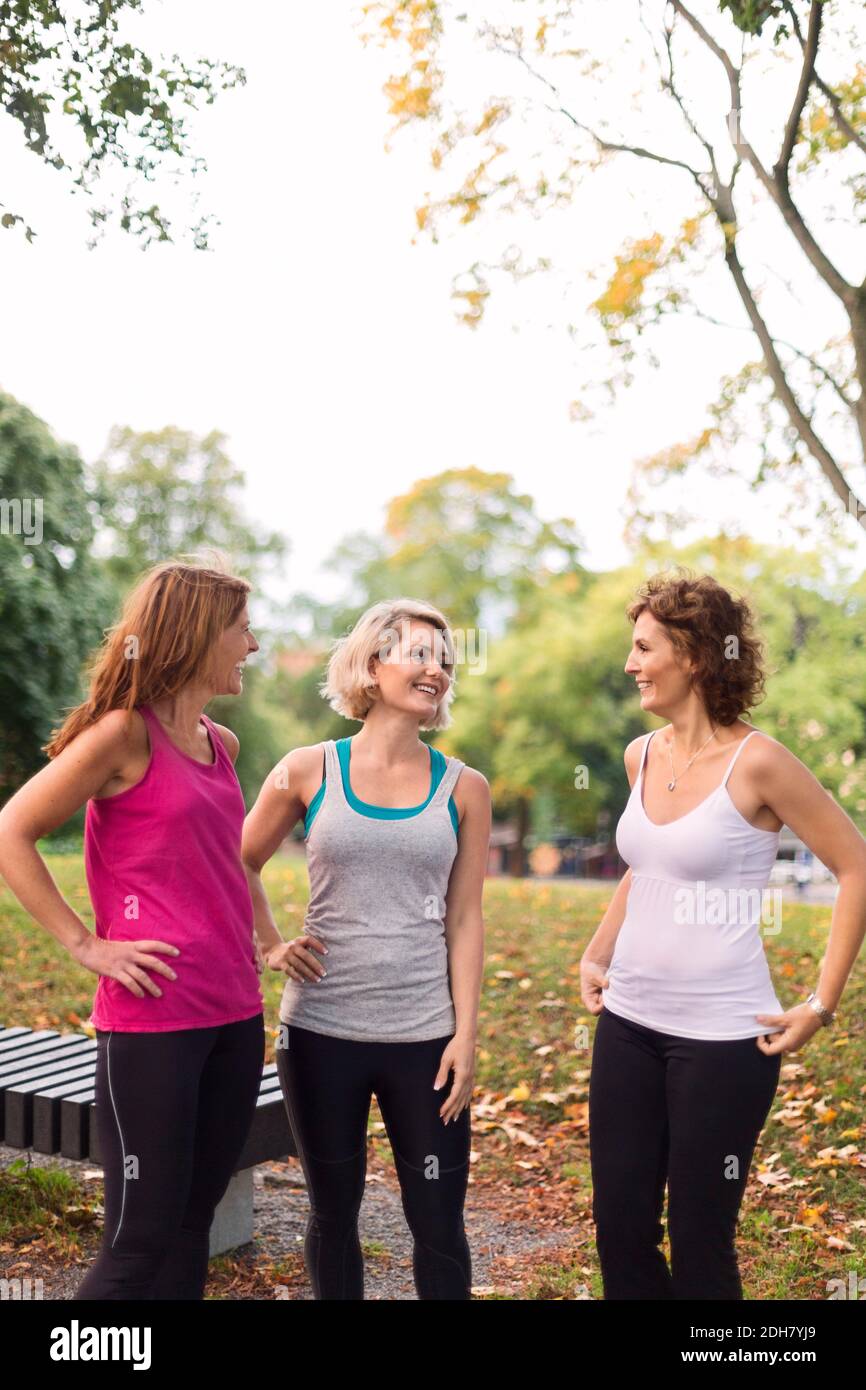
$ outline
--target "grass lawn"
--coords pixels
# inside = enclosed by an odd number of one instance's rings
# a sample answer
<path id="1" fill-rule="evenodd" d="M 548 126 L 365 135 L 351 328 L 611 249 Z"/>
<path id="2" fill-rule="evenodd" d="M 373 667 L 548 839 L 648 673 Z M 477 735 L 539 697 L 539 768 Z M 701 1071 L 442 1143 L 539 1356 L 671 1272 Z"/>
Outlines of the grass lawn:
<path id="1" fill-rule="evenodd" d="M 522 1298 L 569 1298 L 583 1284 L 598 1298 L 602 1291 L 592 1234 L 587 1128 L 590 1049 L 581 1045 L 580 1024 L 595 1030 L 580 1001 L 579 960 L 609 898 L 609 891 L 565 883 L 537 884 L 529 880 L 488 880 L 485 891 L 487 941 L 473 1123 L 472 1199 L 563 1237 L 561 1249 L 528 1261 L 515 1271 Z M 858 963 L 845 995 L 836 1027 L 818 1032 L 801 1053 L 783 1058 L 779 1091 L 756 1154 L 740 1221 L 739 1253 L 746 1295 L 750 1299 L 826 1299 L 828 1280 L 866 1274 L 866 1146 L 863 1123 L 865 1086 L 864 967 Z M 86 1027 L 95 983 L 0 888 L 0 958 L 4 981 L 3 1024 L 64 1029 Z M 831 909 L 785 902 L 782 932 L 764 938 L 778 997 L 786 1007 L 800 1001 L 815 984 L 829 926 Z M 48 1237 L 69 1251 L 84 1225 L 79 1193 L 56 1186 L 45 1206 L 45 1233 L 9 1178 L 0 1182 L 0 1248 L 10 1252 L 24 1240 Z M 301 934 L 307 890 L 304 861 L 277 856 L 264 874 L 283 936 Z M 62 891 L 90 926 L 92 919 L 80 855 L 56 855 L 47 859 Z M 268 972 L 263 983 L 272 1057 L 282 976 Z M 373 1149 L 388 1155 L 374 1109 L 371 1123 Z M 69 1229 L 58 1230 L 57 1209 L 64 1199 L 70 1207 Z"/>

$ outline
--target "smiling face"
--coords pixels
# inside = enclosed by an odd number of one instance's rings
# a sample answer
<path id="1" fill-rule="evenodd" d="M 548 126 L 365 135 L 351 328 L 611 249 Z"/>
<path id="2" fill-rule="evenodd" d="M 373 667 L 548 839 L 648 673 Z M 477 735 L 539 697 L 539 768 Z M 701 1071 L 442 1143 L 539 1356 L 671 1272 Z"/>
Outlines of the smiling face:
<path id="1" fill-rule="evenodd" d="M 242 665 L 250 654 L 259 650 L 259 646 L 251 630 L 248 611 L 246 603 L 237 617 L 222 634 L 215 647 L 212 667 L 217 688 L 214 693 L 220 695 L 240 695 L 243 689 Z"/>
<path id="2" fill-rule="evenodd" d="M 693 690 L 689 662 L 673 645 L 664 624 L 655 619 L 649 609 L 643 609 L 634 623 L 632 647 L 624 671 L 635 679 L 640 695 L 641 709 L 662 717 L 669 717 L 672 710 L 681 704 Z"/>
<path id="3" fill-rule="evenodd" d="M 442 632 L 427 621 L 404 619 L 394 631 L 390 642 L 383 648 L 381 661 L 377 655 L 371 659 L 370 667 L 379 685 L 379 699 L 385 704 L 415 715 L 422 726 L 428 726 L 435 717 L 440 702 L 449 689 L 453 668 Z"/>

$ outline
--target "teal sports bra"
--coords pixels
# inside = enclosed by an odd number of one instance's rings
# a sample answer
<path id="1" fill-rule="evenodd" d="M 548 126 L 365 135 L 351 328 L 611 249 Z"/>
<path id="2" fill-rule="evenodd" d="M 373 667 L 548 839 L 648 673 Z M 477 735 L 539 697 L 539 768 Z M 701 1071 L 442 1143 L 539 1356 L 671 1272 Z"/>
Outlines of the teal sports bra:
<path id="1" fill-rule="evenodd" d="M 382 807 L 360 800 L 353 792 L 350 781 L 350 760 L 352 735 L 336 741 L 344 793 L 349 805 L 360 814 L 377 819 L 403 819 L 419 814 L 431 801 L 445 772 L 447 764 L 444 755 L 431 745 L 427 745 L 430 756 L 431 782 L 427 798 L 419 805 L 407 808 L 396 808 Z M 325 782 L 324 778 L 306 812 L 304 822 L 305 836 L 308 834 L 324 796 Z M 459 819 L 453 795 L 448 799 L 448 808 L 454 832 L 458 835 Z"/>

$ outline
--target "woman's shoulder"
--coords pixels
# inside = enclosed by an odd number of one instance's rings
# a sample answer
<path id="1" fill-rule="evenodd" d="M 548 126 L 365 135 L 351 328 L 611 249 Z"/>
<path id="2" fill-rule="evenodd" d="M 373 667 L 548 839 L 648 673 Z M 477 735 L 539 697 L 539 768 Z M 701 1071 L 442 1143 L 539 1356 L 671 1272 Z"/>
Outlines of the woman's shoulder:
<path id="1" fill-rule="evenodd" d="M 645 744 L 649 738 L 649 734 L 645 732 L 630 741 L 624 750 L 623 759 L 629 782 L 633 784 L 638 771 Z"/>
<path id="2" fill-rule="evenodd" d="M 290 750 L 283 757 L 281 764 L 292 770 L 296 770 L 303 775 L 305 773 L 317 768 L 321 769 L 322 759 L 326 745 L 329 740 L 324 740 L 314 744 L 298 746 Z"/>
<path id="3" fill-rule="evenodd" d="M 461 769 L 460 774 L 454 785 L 453 793 L 459 806 L 462 802 L 463 806 L 476 805 L 481 806 L 490 804 L 491 794 L 489 783 L 483 773 L 476 769 L 464 764 Z M 456 759 L 449 759 L 450 762 L 461 761 Z"/>
<path id="4" fill-rule="evenodd" d="M 239 740 L 236 734 L 229 728 L 211 720 L 210 722 L 219 735 L 233 764 L 236 762 L 240 748 Z"/>
<path id="5" fill-rule="evenodd" d="M 763 730 L 748 727 L 744 737 L 732 746 L 735 751 L 748 740 L 747 746 L 743 750 L 738 767 L 742 762 L 758 773 L 764 770 L 775 770 L 791 766 L 799 761 L 796 757 L 785 745 Z M 751 737 L 752 733 L 758 736 Z"/>
<path id="6" fill-rule="evenodd" d="M 88 736 L 92 742 L 134 753 L 148 750 L 148 735 L 146 721 L 138 708 L 130 709 L 117 708 L 106 711 L 77 737 Z"/>
<path id="7" fill-rule="evenodd" d="M 306 801 L 307 796 L 323 781 L 324 753 L 328 739 L 314 744 L 298 746 L 288 751 L 279 762 L 271 775 L 286 788 L 294 790 Z"/>

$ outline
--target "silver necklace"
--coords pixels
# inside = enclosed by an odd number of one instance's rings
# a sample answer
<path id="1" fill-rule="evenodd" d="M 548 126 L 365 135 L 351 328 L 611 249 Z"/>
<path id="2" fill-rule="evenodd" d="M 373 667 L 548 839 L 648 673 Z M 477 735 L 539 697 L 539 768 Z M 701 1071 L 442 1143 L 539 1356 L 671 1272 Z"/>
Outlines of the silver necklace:
<path id="1" fill-rule="evenodd" d="M 708 738 L 697 751 L 689 760 L 680 774 L 676 774 L 673 759 L 672 748 L 675 741 L 675 736 L 672 736 L 671 742 L 668 746 L 668 750 L 671 768 L 672 779 L 667 785 L 667 789 L 672 793 L 675 789 L 679 778 L 685 775 L 692 764 L 715 735 L 716 729 L 714 728 Z"/>

